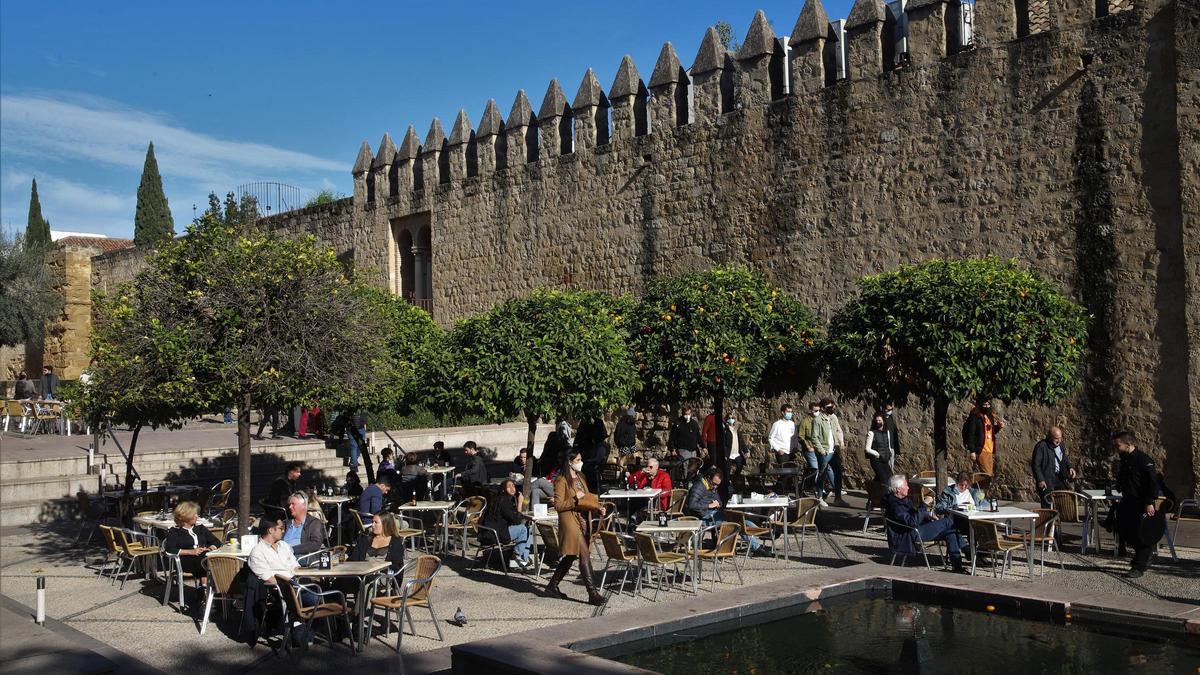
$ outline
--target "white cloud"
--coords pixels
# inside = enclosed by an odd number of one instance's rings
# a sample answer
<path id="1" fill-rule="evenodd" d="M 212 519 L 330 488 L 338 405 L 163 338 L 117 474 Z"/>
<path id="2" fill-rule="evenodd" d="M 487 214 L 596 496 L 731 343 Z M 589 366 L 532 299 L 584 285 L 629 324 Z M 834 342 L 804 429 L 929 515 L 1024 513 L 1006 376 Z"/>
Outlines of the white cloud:
<path id="1" fill-rule="evenodd" d="M 147 142 L 153 141 L 161 173 L 211 184 L 230 185 L 256 177 L 318 172 L 344 172 L 349 169 L 345 161 L 335 161 L 259 143 L 221 139 L 189 130 L 175 124 L 164 115 L 133 109 L 103 98 L 55 92 L 45 93 L 6 94 L 0 97 L 0 153 L 41 160 L 90 161 L 139 170 L 143 164 Z"/>
<path id="2" fill-rule="evenodd" d="M 0 222 L 23 231 L 27 218 L 31 180 L 36 177 L 38 181 L 40 201 L 44 217 L 49 220 L 53 229 L 94 232 L 121 237 L 130 237 L 136 201 L 136 195 L 123 196 L 109 191 L 51 175 L 37 174 L 21 169 L 6 169 L 0 181 L 2 192 L 0 199 Z"/>

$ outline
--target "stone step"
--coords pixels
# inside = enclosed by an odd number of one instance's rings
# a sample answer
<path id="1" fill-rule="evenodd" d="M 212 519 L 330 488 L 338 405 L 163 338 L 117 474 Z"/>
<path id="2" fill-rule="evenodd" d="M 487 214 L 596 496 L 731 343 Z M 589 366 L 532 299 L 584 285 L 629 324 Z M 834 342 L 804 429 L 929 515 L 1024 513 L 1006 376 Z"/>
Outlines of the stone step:
<path id="1" fill-rule="evenodd" d="M 52 499 L 72 496 L 82 489 L 88 492 L 95 492 L 98 487 L 98 477 L 87 473 L 28 479 L 0 479 L 0 504 L 36 499 Z"/>

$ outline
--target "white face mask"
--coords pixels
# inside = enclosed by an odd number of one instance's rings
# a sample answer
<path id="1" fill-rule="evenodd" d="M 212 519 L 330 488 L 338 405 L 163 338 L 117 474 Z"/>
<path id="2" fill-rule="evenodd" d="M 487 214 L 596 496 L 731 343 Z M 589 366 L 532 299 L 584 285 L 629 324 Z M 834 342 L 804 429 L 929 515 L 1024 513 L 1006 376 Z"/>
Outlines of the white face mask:
<path id="1" fill-rule="evenodd" d="M 691 421 L 692 417 L 690 414 L 685 414 L 682 418 L 686 421 Z"/>
<path id="2" fill-rule="evenodd" d="M 727 420 L 727 425 L 731 427 L 733 427 L 736 423 L 735 419 L 731 418 Z"/>
<path id="3" fill-rule="evenodd" d="M 576 462 L 570 464 L 571 469 L 576 472 L 580 472 L 583 467 L 583 462 Z"/>
<path id="4" fill-rule="evenodd" d="M 784 418 L 785 420 L 789 420 L 793 419 L 793 413 L 791 412 L 785 412 L 784 414 Z"/>

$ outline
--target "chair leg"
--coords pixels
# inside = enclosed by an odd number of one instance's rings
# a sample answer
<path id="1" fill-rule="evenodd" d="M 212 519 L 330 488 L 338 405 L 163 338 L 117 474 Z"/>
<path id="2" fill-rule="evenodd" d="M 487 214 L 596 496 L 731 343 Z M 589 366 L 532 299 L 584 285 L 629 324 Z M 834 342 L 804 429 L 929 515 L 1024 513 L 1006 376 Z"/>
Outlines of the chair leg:
<path id="1" fill-rule="evenodd" d="M 439 641 L 445 641 L 440 627 L 440 623 L 437 618 L 431 601 L 427 599 L 427 605 L 438 636 Z"/>
<path id="2" fill-rule="evenodd" d="M 200 635 L 204 635 L 209 619 L 214 597 L 214 588 L 210 585 L 206 594 L 205 606 L 203 611 L 202 620 L 200 628 Z"/>

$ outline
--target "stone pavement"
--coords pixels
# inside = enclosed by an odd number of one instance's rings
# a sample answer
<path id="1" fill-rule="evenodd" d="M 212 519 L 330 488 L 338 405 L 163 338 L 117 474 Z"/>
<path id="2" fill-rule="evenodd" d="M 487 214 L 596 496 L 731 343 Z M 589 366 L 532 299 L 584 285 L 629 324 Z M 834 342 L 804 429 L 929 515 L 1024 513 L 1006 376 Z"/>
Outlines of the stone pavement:
<path id="1" fill-rule="evenodd" d="M 97 578 L 93 567 L 85 565 L 100 558 L 98 549 L 83 550 L 69 542 L 76 530 L 68 526 L 32 526 L 0 529 L 0 598 L 15 615 L 3 614 L 5 628 L 25 620 L 20 608 L 33 606 L 36 576 L 47 576 L 49 630 L 94 652 L 96 644 L 137 661 L 121 663 L 120 672 L 131 671 L 140 665 L 165 671 L 262 673 L 293 672 L 290 662 L 261 646 L 251 649 L 232 640 L 237 621 L 216 620 L 204 636 L 198 636 L 200 594 L 189 594 L 190 609 L 185 613 L 160 603 L 162 584 L 132 577 L 123 590 Z M 440 575 L 433 595 L 446 642 L 439 642 L 427 613 L 413 611 L 418 633 L 404 638 L 406 672 L 432 672 L 449 666 L 449 645 L 521 631 L 546 628 L 591 616 L 592 608 L 582 602 L 583 588 L 573 581 L 563 586 L 573 600 L 549 600 L 538 595 L 545 583 L 521 575 L 472 570 L 460 557 L 451 555 Z M 1032 583 L 1077 591 L 1082 595 L 1100 592 L 1135 598 L 1154 598 L 1200 605 L 1200 530 L 1185 528 L 1177 546 L 1182 561 L 1173 564 L 1160 555 L 1150 574 L 1134 582 L 1120 577 L 1127 564 L 1108 553 L 1079 556 L 1077 539 L 1068 530 L 1063 572 L 1055 559 Z M 877 527 L 863 535 L 857 510 L 832 508 L 820 514 L 820 526 L 828 532 L 820 545 L 811 538 L 806 544 L 804 560 L 784 562 L 766 558 L 750 558 L 744 572 L 747 584 L 762 584 L 864 561 L 887 562 L 886 545 Z M 299 656 L 298 667 L 380 672 L 402 672 L 394 654 L 395 633 L 386 641 L 376 638 L 361 656 L 352 657 L 345 645 L 332 649 L 320 643 Z M 613 614 L 652 604 L 647 597 L 614 596 L 606 613 Z M 51 638 L 23 633 L 1 645 L 4 655 Z M 1017 584 L 1027 584 L 1024 561 L 1018 559 L 1008 575 Z M 658 603 L 674 603 L 693 596 L 676 589 L 660 595 Z M 469 619 L 461 628 L 446 622 L 460 606 Z M 737 588 L 733 583 L 717 584 L 717 593 Z M 981 566 L 980 575 L 989 575 L 988 566 Z M 709 593 L 703 583 L 700 598 Z"/>

